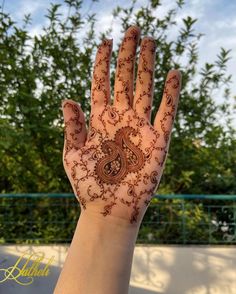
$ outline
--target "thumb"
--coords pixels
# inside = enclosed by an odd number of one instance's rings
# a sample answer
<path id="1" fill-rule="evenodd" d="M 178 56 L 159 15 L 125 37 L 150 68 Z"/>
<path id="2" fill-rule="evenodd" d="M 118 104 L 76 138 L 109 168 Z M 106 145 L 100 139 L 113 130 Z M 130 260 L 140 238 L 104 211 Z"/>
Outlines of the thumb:
<path id="1" fill-rule="evenodd" d="M 62 108 L 65 126 L 64 131 L 64 145 L 63 156 L 65 160 L 69 153 L 72 153 L 76 151 L 80 148 L 84 146 L 86 140 L 87 134 L 87 132 L 85 118 L 84 114 L 78 103 L 72 100 L 64 100 L 62 103 Z"/>

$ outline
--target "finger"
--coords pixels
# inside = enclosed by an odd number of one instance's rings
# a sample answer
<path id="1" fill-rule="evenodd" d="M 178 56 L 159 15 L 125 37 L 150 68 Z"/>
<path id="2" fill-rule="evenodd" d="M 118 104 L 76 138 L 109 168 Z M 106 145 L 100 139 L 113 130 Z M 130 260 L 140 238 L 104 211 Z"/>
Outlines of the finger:
<path id="1" fill-rule="evenodd" d="M 161 134 L 160 138 L 165 143 L 163 144 L 168 145 L 170 135 L 171 131 L 174 121 L 178 105 L 179 99 L 179 95 L 181 87 L 181 73 L 177 70 L 172 70 L 168 72 L 167 77 L 165 83 L 163 95 L 162 100 L 154 121 L 154 129 L 155 129 Z"/>
<path id="2" fill-rule="evenodd" d="M 140 116 L 150 120 L 151 116 L 151 112 L 153 97 L 154 78 L 155 58 L 155 53 L 156 47 L 154 38 L 146 37 L 142 40 L 141 44 L 139 61 L 138 68 L 136 85 L 136 89 L 133 104 L 133 109 L 136 110 L 139 115 Z"/>
<path id="3" fill-rule="evenodd" d="M 110 103 L 110 61 L 112 49 L 112 40 L 104 40 L 100 45 L 99 47 L 96 55 L 94 68 L 91 89 L 91 115 L 96 109 L 97 108 L 104 107 L 108 104 Z"/>
<path id="4" fill-rule="evenodd" d="M 86 139 L 87 135 L 86 124 L 84 114 L 80 107 L 77 103 L 72 100 L 65 100 L 62 104 L 63 115 L 64 119 L 65 127 L 64 144 L 63 155 L 64 159 L 66 159 L 68 155 L 76 151 L 80 148 L 84 146 Z"/>
<path id="5" fill-rule="evenodd" d="M 140 29 L 136 26 L 131 26 L 126 32 L 119 51 L 115 77 L 114 98 L 114 105 L 117 106 L 119 104 L 125 107 L 129 105 L 132 106 L 133 104 L 133 92 L 134 74 L 134 70 L 136 51 L 140 36 Z"/>

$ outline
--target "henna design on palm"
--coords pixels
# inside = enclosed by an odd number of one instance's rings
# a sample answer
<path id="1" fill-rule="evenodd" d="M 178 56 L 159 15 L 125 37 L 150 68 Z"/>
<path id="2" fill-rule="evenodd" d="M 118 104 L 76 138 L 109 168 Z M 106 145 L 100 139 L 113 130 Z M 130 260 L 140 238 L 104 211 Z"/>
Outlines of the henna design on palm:
<path id="1" fill-rule="evenodd" d="M 181 78 L 179 71 L 173 69 L 168 73 L 164 89 L 162 101 L 152 127 L 150 119 L 152 104 L 154 80 L 155 42 L 151 37 L 146 37 L 142 40 L 141 45 L 135 94 L 133 93 L 134 68 L 136 51 L 141 33 L 138 27 L 132 26 L 126 32 L 119 51 L 116 73 L 113 104 L 110 99 L 109 69 L 112 46 L 111 40 L 106 40 L 99 46 L 95 61 L 91 93 L 91 112 L 89 130 L 87 131 L 83 112 L 78 104 L 71 100 L 63 101 L 63 112 L 65 124 L 65 141 L 63 155 L 63 161 L 66 172 L 83 211 L 92 210 L 104 217 L 112 216 L 124 219 L 132 224 L 139 224 L 158 185 L 162 174 L 170 140 L 170 135 L 176 112 L 180 90 Z"/>
<path id="2" fill-rule="evenodd" d="M 107 155 L 104 158 L 100 159 L 96 166 L 95 170 L 98 177 L 102 182 L 109 184 L 119 184 L 125 178 L 128 173 L 134 173 L 138 171 L 144 167 L 145 161 L 144 155 L 142 151 L 130 141 L 129 137 L 130 133 L 136 135 L 136 130 L 129 126 L 127 127 L 123 127 L 116 132 L 114 141 L 110 140 L 104 141 L 101 146 L 102 152 Z"/>

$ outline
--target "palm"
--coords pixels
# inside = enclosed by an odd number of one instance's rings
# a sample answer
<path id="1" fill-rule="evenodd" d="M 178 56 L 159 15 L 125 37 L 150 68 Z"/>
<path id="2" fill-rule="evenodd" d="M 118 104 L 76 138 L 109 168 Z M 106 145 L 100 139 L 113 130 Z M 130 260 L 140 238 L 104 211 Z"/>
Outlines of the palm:
<path id="1" fill-rule="evenodd" d="M 139 79 L 137 81 L 135 97 L 132 96 L 133 90 L 132 75 L 134 58 L 138 39 L 138 33 L 134 28 L 128 30 L 120 50 L 116 75 L 114 105 L 110 104 L 109 77 L 109 58 L 110 54 L 108 42 L 99 49 L 96 59 L 92 89 L 92 108 L 88 135 L 85 127 L 84 116 L 80 108 L 70 99 L 63 104 L 66 129 L 65 135 L 64 164 L 67 173 L 75 193 L 83 209 L 90 209 L 104 216 L 111 215 L 128 220 L 132 223 L 138 223 L 143 216 L 160 179 L 168 147 L 170 130 L 173 122 L 176 109 L 176 104 L 179 87 L 179 78 L 177 73 L 173 72 L 167 80 L 167 85 L 164 90 L 165 104 L 161 106 L 153 127 L 150 123 L 150 113 L 152 96 L 154 59 L 153 40 L 149 39 L 143 42 L 138 72 Z M 149 40 L 152 45 L 147 53 L 146 45 Z M 122 68 L 126 60 L 131 60 L 127 66 Z M 128 50 L 128 40 L 133 47 Z"/>

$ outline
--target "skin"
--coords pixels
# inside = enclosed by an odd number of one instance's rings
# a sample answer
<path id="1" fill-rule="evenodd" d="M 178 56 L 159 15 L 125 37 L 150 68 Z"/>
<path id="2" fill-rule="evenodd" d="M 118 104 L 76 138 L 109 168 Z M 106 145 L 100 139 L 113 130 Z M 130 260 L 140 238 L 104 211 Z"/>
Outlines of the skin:
<path id="1" fill-rule="evenodd" d="M 134 247 L 140 225 L 147 208 L 159 184 L 169 146 L 171 130 L 176 113 L 181 85 L 181 73 L 177 70 L 170 70 L 165 81 L 162 101 L 154 121 L 154 126 L 150 122 L 154 84 L 155 52 L 156 48 L 154 39 L 150 37 L 143 38 L 141 43 L 135 90 L 134 89 L 134 68 L 137 48 L 140 38 L 140 29 L 136 26 L 131 26 L 126 32 L 118 53 L 113 103 L 110 96 L 110 77 L 109 72 L 112 44 L 112 40 L 104 40 L 98 49 L 95 61 L 91 92 L 91 113 L 88 131 L 86 127 L 84 113 L 78 104 L 71 100 L 65 100 L 62 105 L 65 125 L 65 141 L 63 153 L 63 159 L 64 167 L 75 194 L 81 206 L 81 213 L 65 264 L 54 293 L 78 293 L 82 294 L 97 293 L 104 293 L 123 294 L 128 293 L 128 288 Z"/>

